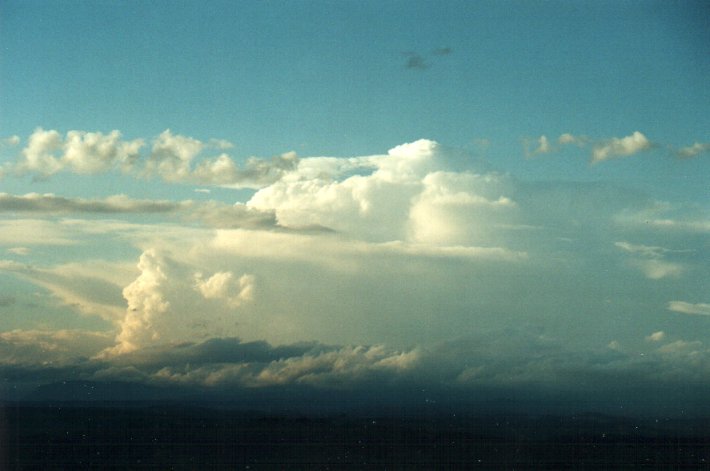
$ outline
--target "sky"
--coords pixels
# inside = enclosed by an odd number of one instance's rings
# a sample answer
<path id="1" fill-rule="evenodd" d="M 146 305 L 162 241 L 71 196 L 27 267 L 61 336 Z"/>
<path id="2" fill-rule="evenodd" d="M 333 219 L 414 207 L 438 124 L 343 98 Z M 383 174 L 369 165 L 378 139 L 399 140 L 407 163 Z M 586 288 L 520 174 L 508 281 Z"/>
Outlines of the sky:
<path id="1" fill-rule="evenodd" d="M 606 410 L 662 410 L 684 413 L 702 408 L 710 388 L 710 55 L 710 11 L 706 2 L 607 1 L 385 1 L 223 2 L 169 1 L 4 1 L 0 8 L 0 395 L 13 398 L 47 382 L 73 380 L 130 382 L 211 391 L 306 387 L 319 391 L 374 391 L 393 400 L 402 388 L 455 392 L 459 400 L 482 391 L 536 392 L 538 397 L 598 398 Z"/>

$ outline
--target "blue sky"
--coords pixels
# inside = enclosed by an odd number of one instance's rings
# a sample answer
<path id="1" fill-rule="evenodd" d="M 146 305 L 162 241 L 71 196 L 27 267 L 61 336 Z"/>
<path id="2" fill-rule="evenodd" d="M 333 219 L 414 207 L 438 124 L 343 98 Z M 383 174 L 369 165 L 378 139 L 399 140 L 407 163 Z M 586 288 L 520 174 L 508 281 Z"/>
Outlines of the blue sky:
<path id="1" fill-rule="evenodd" d="M 6 366 L 86 362 L 85 380 L 119 375 L 125 362 L 138 362 L 139 381 L 204 385 L 218 377 L 246 387 L 314 381 L 323 388 L 364 371 L 398 378 L 421 373 L 431 382 L 431 361 L 448 365 L 444 385 L 539 384 L 566 389 L 569 370 L 616 379 L 634 373 L 641 385 L 696 381 L 696 371 L 710 371 L 709 201 L 710 113 L 709 9 L 703 2 L 325 2 L 73 2 L 5 1 L 0 16 L 0 346 L 7 356 Z M 321 345 L 257 367 L 204 358 L 205 367 L 178 371 L 154 358 L 169 358 L 173 348 L 222 338 L 269 342 L 269 349 L 306 341 Z"/>

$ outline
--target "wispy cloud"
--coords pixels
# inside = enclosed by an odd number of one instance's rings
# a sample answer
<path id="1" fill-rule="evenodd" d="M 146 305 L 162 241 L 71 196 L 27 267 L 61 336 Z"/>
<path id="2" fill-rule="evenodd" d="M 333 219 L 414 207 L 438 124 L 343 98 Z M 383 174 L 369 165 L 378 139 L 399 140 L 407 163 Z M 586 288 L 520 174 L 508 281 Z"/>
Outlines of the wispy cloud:
<path id="1" fill-rule="evenodd" d="M 417 53 L 411 52 L 404 53 L 407 58 L 404 66 L 406 69 L 421 70 L 429 69 L 429 65 L 423 56 Z"/>
<path id="2" fill-rule="evenodd" d="M 439 58 L 453 53 L 453 49 L 449 47 L 441 47 L 433 49 L 430 53 L 424 53 L 413 51 L 404 52 L 403 55 L 407 58 L 404 65 L 405 69 L 418 70 L 425 70 L 431 67 Z"/>
<path id="3" fill-rule="evenodd" d="M 169 201 L 141 200 L 132 199 L 124 195 L 117 195 L 102 199 L 67 198 L 49 194 L 43 194 L 31 193 L 19 196 L 0 192 L 0 212 L 25 212 L 48 213 L 68 213 L 72 212 L 85 213 L 161 213 L 174 211 L 179 209 L 186 203 L 178 203 Z"/>
<path id="4" fill-rule="evenodd" d="M 705 143 L 695 142 L 693 145 L 680 148 L 676 151 L 676 155 L 681 158 L 692 158 L 696 157 L 701 154 L 710 152 L 710 143 Z"/>
<path id="5" fill-rule="evenodd" d="M 673 254 L 688 252 L 687 250 L 673 250 L 661 247 L 632 244 L 624 241 L 613 244 L 618 248 L 634 256 L 629 264 L 639 269 L 647 278 L 655 280 L 666 278 L 676 278 L 682 275 L 686 270 L 686 266 L 680 263 L 665 260 L 666 257 Z"/>
<path id="6" fill-rule="evenodd" d="M 699 315 L 706 315 L 710 316 L 710 304 L 704 303 L 691 303 L 683 301 L 670 301 L 667 306 L 668 310 L 675 312 L 686 314 Z"/>

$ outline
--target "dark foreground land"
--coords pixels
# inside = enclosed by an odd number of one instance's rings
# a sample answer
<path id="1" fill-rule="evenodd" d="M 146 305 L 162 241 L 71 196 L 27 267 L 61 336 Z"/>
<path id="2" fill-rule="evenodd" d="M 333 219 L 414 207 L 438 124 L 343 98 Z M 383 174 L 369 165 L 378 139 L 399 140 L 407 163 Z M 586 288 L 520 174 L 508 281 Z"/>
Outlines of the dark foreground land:
<path id="1" fill-rule="evenodd" d="M 633 419 L 598 415 L 542 416 L 469 416 L 414 414 L 399 417 L 375 416 L 322 416 L 274 415 L 225 409 L 175 405 L 150 405 L 10 404 L 0 408 L 0 468 L 12 470 L 85 469 L 365 469 L 540 469 L 565 468 L 588 469 L 625 469 L 641 467 L 672 469 L 710 469 L 710 420 L 686 419 Z"/>

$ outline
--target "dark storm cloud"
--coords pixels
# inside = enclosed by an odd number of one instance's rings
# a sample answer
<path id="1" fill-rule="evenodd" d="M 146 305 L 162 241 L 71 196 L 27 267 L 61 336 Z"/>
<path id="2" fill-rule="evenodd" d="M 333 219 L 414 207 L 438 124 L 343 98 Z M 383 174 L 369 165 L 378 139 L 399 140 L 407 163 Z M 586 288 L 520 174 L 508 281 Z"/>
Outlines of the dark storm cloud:
<path id="1" fill-rule="evenodd" d="M 107 360 L 80 358 L 57 365 L 23 363 L 1 365 L 2 390 L 6 397 L 15 384 L 31 397 L 50 399 L 55 395 L 66 399 L 78 395 L 90 401 L 103 397 L 118 400 L 123 392 L 133 399 L 200 397 L 204 400 L 232 401 L 246 407 L 259 405 L 308 410 L 362 407 L 429 407 L 443 410 L 460 408 L 487 410 L 569 412 L 589 410 L 606 412 L 679 414 L 690 409 L 695 414 L 710 412 L 705 399 L 710 390 L 710 353 L 700 342 L 674 340 L 664 344 L 649 344 L 646 354 L 626 353 L 615 346 L 596 350 L 572 351 L 555 341 L 522 329 L 505 329 L 445 342 L 427 349 L 397 352 L 378 346 L 330 346 L 313 342 L 274 346 L 262 341 L 243 342 L 236 338 L 215 338 L 202 342 L 149 348 Z M 37 396 L 32 396 L 34 388 L 41 385 Z M 12 342 L 3 342 L 6 351 Z"/>
<path id="2" fill-rule="evenodd" d="M 177 345 L 161 346 L 149 348 L 126 354 L 116 358 L 113 363 L 120 365 L 141 365 L 141 368 L 160 368 L 168 366 L 184 365 L 188 363 L 194 367 L 211 364 L 267 363 L 286 358 L 299 357 L 309 353 L 322 352 L 334 348 L 315 343 L 300 343 L 275 347 L 263 341 L 242 342 L 239 338 L 213 338 L 200 343 L 184 343 Z"/>

